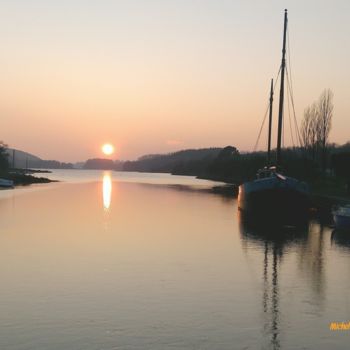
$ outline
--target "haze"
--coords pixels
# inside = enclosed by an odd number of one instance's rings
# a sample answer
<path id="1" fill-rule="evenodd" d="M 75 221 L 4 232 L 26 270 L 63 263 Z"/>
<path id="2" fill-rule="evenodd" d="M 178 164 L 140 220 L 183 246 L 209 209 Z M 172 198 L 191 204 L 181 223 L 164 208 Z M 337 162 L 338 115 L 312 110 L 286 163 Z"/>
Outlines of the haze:
<path id="1" fill-rule="evenodd" d="M 267 2 L 212 0 L 163 0 L 93 1 L 71 0 L 67 1 L 11 0 L 0 3 L 0 38 L 1 42 L 0 69 L 0 87 L 1 139 L 12 147 L 30 152 L 43 158 L 65 161 L 77 161 L 101 155 L 101 145 L 108 141 L 116 147 L 114 158 L 133 159 L 143 154 L 168 152 L 180 149 L 232 145 L 242 150 L 251 150 L 255 143 L 267 102 L 270 79 L 276 75 L 280 63 L 283 19 L 283 8 L 288 8 L 294 94 L 298 121 L 302 118 L 304 108 L 318 98 L 324 88 L 330 88 L 334 93 L 334 117 L 330 141 L 340 143 L 348 142 L 349 128 L 349 104 L 348 93 L 350 50 L 348 43 L 350 24 L 348 17 L 350 6 L 347 1 L 271 1 Z M 263 139 L 259 148 L 265 148 Z"/>

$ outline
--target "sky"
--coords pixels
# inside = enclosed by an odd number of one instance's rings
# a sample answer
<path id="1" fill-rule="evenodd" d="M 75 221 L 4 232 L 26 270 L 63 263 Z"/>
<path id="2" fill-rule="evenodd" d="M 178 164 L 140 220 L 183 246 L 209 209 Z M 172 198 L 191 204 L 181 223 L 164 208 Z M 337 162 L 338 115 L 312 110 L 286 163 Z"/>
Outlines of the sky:
<path id="1" fill-rule="evenodd" d="M 342 0 L 292 1 L 177 0 L 0 0 L 0 138 L 11 147 L 32 153 L 42 158 L 74 162 L 102 156 L 100 148 L 103 143 L 110 142 L 116 147 L 115 159 L 135 159 L 144 154 L 173 152 L 182 149 L 232 145 L 243 151 L 251 151 L 254 147 L 268 101 L 270 79 L 276 76 L 280 64 L 284 8 L 288 9 L 290 58 L 296 116 L 300 123 L 305 108 L 317 99 L 326 87 L 334 92 L 334 115 L 330 141 L 342 144 L 350 139 L 350 101 L 349 97 L 350 25 L 348 18 L 350 3 Z M 289 122 L 285 121 L 285 145 L 292 145 L 289 130 Z M 264 129 L 258 149 L 266 149 L 266 133 Z M 274 112 L 278 110 L 278 94 L 276 90 Z"/>

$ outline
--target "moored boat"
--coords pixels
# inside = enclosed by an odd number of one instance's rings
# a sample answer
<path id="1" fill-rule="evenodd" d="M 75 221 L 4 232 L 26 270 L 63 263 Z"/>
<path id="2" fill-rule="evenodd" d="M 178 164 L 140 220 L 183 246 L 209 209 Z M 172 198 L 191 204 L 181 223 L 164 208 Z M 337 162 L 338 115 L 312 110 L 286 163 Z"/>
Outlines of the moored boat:
<path id="1" fill-rule="evenodd" d="M 13 188 L 14 186 L 14 182 L 12 180 L 4 179 L 0 178 L 0 187 L 5 188 Z"/>
<path id="2" fill-rule="evenodd" d="M 239 188 L 238 202 L 240 210 L 256 219 L 269 219 L 273 218 L 287 223 L 291 223 L 305 218 L 309 204 L 309 189 L 307 184 L 294 178 L 283 175 L 277 171 L 276 167 L 267 167 L 258 171 L 256 179 L 252 181 L 242 184 Z"/>
<path id="3" fill-rule="evenodd" d="M 271 137 L 272 115 L 273 89 L 273 81 L 271 82 L 270 103 L 269 128 L 268 143 L 268 158 L 267 162 L 269 165 L 262 169 L 258 170 L 257 175 L 255 180 L 243 183 L 239 188 L 238 205 L 239 209 L 247 216 L 254 218 L 252 219 L 277 220 L 286 224 L 291 224 L 299 221 L 303 221 L 307 216 L 309 201 L 309 188 L 306 183 L 295 178 L 284 175 L 281 171 L 281 156 L 283 117 L 284 89 L 284 78 L 286 63 L 285 57 L 286 51 L 287 9 L 284 16 L 284 29 L 282 54 L 280 91 L 276 156 L 276 166 L 270 166 Z"/>
<path id="4" fill-rule="evenodd" d="M 333 217 L 336 229 L 343 230 L 349 230 L 350 232 L 350 203 L 349 205 L 341 206 L 334 210 L 333 213 Z"/>

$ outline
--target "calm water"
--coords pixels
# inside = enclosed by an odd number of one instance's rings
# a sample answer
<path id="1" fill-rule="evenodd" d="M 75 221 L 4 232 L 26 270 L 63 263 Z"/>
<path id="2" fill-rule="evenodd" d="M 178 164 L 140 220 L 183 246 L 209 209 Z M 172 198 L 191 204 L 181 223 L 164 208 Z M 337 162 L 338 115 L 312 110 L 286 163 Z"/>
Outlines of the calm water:
<path id="1" fill-rule="evenodd" d="M 312 221 L 306 230 L 280 232 L 279 239 L 271 238 L 269 230 L 256 230 L 241 224 L 236 201 L 201 191 L 212 183 L 188 177 L 173 177 L 159 174 L 105 173 L 97 171 L 57 171 L 49 176 L 66 181 L 0 192 L 0 266 L 1 286 L 0 309 L 0 350 L 85 349 L 211 349 L 348 349 L 350 331 L 329 331 L 329 322 L 348 322 L 350 318 L 350 239 L 332 233 L 331 229 Z"/>

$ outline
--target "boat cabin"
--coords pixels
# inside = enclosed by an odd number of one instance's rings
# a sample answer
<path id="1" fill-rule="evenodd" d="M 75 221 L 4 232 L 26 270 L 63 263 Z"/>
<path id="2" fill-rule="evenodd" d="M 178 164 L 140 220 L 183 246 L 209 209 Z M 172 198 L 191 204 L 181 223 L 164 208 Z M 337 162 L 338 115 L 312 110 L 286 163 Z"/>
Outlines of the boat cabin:
<path id="1" fill-rule="evenodd" d="M 256 175 L 257 179 L 260 179 L 272 177 L 276 176 L 276 174 L 277 170 L 275 166 L 271 167 L 264 167 L 263 169 L 259 169 Z"/>

